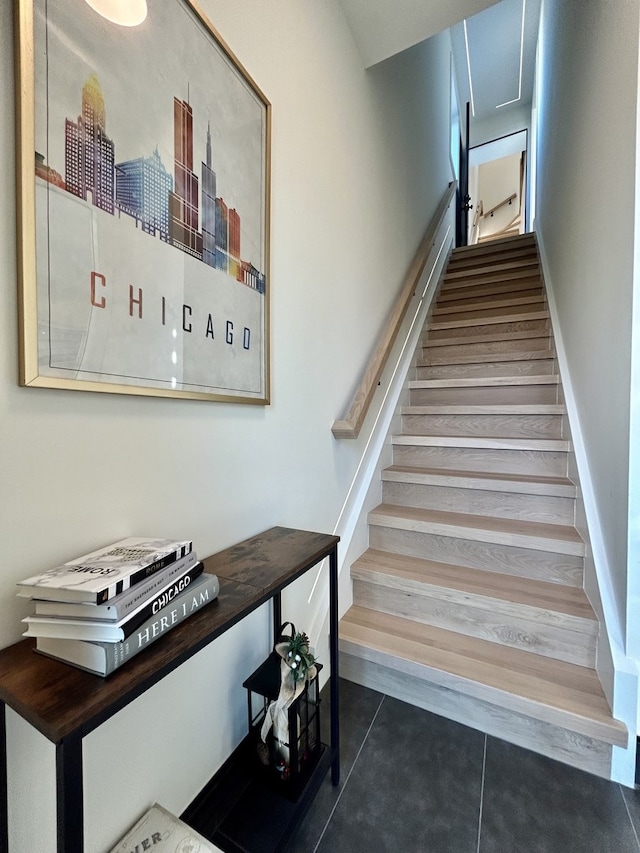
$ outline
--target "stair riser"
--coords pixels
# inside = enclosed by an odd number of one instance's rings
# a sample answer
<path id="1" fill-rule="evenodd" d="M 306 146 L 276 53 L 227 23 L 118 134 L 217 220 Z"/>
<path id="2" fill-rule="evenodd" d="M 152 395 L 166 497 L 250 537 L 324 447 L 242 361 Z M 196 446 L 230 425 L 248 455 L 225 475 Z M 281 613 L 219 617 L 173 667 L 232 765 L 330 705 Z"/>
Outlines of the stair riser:
<path id="1" fill-rule="evenodd" d="M 447 404 L 468 405 L 531 404 L 555 404 L 558 400 L 558 385 L 508 385 L 500 386 L 437 388 L 411 388 L 410 393 L 410 406 Z"/>
<path id="2" fill-rule="evenodd" d="M 394 505 L 466 513 L 535 522 L 570 525 L 574 523 L 575 499 L 540 495 L 529 495 L 507 492 L 494 491 L 393 482 L 384 482 L 382 492 L 383 502 Z"/>
<path id="3" fill-rule="evenodd" d="M 476 325 L 458 326 L 451 328 L 429 329 L 427 342 L 438 341 L 445 341 L 451 339 L 464 338 L 466 343 L 468 339 L 479 339 L 468 342 L 482 342 L 483 338 L 500 335 L 524 332 L 534 332 L 539 336 L 548 336 L 550 331 L 548 319 L 528 319 Z"/>
<path id="4" fill-rule="evenodd" d="M 581 587 L 583 582 L 583 559 L 579 557 L 507 545 L 494 544 L 408 530 L 402 530 L 369 524 L 369 546 L 380 550 L 447 563 L 572 586 Z"/>
<path id="5" fill-rule="evenodd" d="M 482 283 L 466 283 L 462 282 L 450 283 L 443 282 L 437 296 L 437 305 L 456 304 L 459 300 L 478 299 L 493 295 L 500 296 L 513 294 L 518 297 L 523 291 L 542 290 L 540 275 L 536 274 L 517 278 L 507 277 Z"/>
<path id="6" fill-rule="evenodd" d="M 450 257 L 448 268 L 452 271 L 460 271 L 464 269 L 473 269 L 479 266 L 485 266 L 489 263 L 516 262 L 529 262 L 538 259 L 536 248 L 528 247 L 505 249 L 499 252 L 490 247 L 476 249 L 468 256 L 454 252 Z"/>
<path id="7" fill-rule="evenodd" d="M 445 276 L 442 285 L 444 291 L 451 292 L 457 289 L 469 290 L 474 287 L 482 287 L 486 285 L 509 284 L 521 282 L 526 282 L 529 287 L 539 285 L 541 280 L 539 270 L 534 267 L 530 267 L 525 270 L 497 271 L 493 273 L 481 273 L 477 272 L 453 277 Z"/>
<path id="8" fill-rule="evenodd" d="M 539 264 L 537 259 L 526 261 L 493 261 L 469 268 L 458 269 L 454 268 L 448 268 L 445 276 L 444 281 L 453 284 L 470 280 L 475 280 L 500 276 L 506 276 L 517 278 L 539 274 Z"/>
<path id="9" fill-rule="evenodd" d="M 462 471 L 550 476 L 567 477 L 568 454 L 560 451 L 495 450 L 468 448 L 403 446 L 395 445 L 393 449 L 393 465 L 427 468 L 452 469 Z"/>
<path id="10" fill-rule="evenodd" d="M 474 312 L 471 317 L 461 318 L 456 315 L 433 319 L 429 327 L 431 332 L 450 331 L 455 332 L 460 329 L 474 329 L 474 334 L 483 335 L 486 327 L 503 326 L 510 324 L 516 324 L 534 322 L 548 322 L 548 313 L 545 309 L 533 305 L 529 311 L 527 305 L 503 312 L 490 311 L 485 314 Z"/>
<path id="11" fill-rule="evenodd" d="M 341 677 L 391 696 L 530 750 L 607 779 L 611 779 L 611 746 L 602 742 L 504 708 L 499 704 L 494 704 L 459 693 L 396 669 L 393 660 L 387 660 L 387 666 L 358 657 L 359 649 L 351 644 L 341 643 L 340 664 Z M 348 653 L 347 649 L 357 654 Z"/>
<path id="12" fill-rule="evenodd" d="M 451 259 L 457 259 L 471 257 L 481 257 L 483 252 L 496 253 L 528 249 L 532 251 L 537 251 L 535 235 L 531 232 L 513 237 L 499 238 L 485 246 L 472 246 L 456 247 L 452 250 Z"/>
<path id="13" fill-rule="evenodd" d="M 439 325 L 459 321 L 467 321 L 464 325 L 469 325 L 469 320 L 477 319 L 479 323 L 486 324 L 488 318 L 493 318 L 495 323 L 501 323 L 511 319 L 510 315 L 522 315 L 524 319 L 538 319 L 538 314 L 546 311 L 546 303 L 542 298 L 525 300 L 507 299 L 496 299 L 489 297 L 480 299 L 466 301 L 462 304 L 454 303 L 447 303 L 434 309 L 430 319 L 431 324 Z M 537 316 L 526 316 L 533 314 Z"/>
<path id="14" fill-rule="evenodd" d="M 548 375 L 556 374 L 556 364 L 554 359 L 550 358 L 543 359 L 537 358 L 529 361 L 525 360 L 519 360 L 500 362 L 481 362 L 462 364 L 447 364 L 420 366 L 416 368 L 416 379 L 465 378 L 481 378 L 497 376 Z"/>
<path id="15" fill-rule="evenodd" d="M 531 351 L 546 351 L 552 353 L 550 336 L 527 337 L 503 340 L 468 342 L 456 344 L 446 344 L 430 345 L 430 341 L 423 341 L 420 364 L 425 365 L 440 363 L 450 363 L 451 358 L 476 358 L 481 361 L 482 357 L 499 355 L 507 359 L 512 354 L 520 354 Z"/>
<path id="16" fill-rule="evenodd" d="M 509 284 L 485 286 L 481 289 L 476 287 L 470 292 L 466 293 L 461 290 L 444 291 L 439 294 L 434 312 L 435 316 L 444 316 L 435 311 L 451 311 L 460 309 L 471 310 L 477 308 L 488 307 L 487 303 L 499 302 L 536 294 L 540 296 L 543 292 L 539 287 L 532 288 L 530 283 L 525 282 L 521 286 Z"/>
<path id="17" fill-rule="evenodd" d="M 442 289 L 438 294 L 435 312 L 455 311 L 464 308 L 474 308 L 487 307 L 487 302 L 500 303 L 509 301 L 536 298 L 544 301 L 545 297 L 543 288 L 538 284 L 534 285 L 530 282 L 524 281 L 515 283 L 506 283 L 494 285 L 475 286 L 466 294 L 462 288 L 456 288 L 452 290 Z"/>
<path id="18" fill-rule="evenodd" d="M 596 637 L 558 626 L 540 624 L 531 613 L 508 615 L 497 611 L 497 604 L 494 600 L 471 596 L 465 601 L 459 596 L 452 602 L 428 593 L 411 593 L 380 584 L 353 580 L 354 603 L 368 608 L 503 645 L 512 648 L 516 648 L 581 666 L 594 667 L 596 658 Z"/>
<path id="19" fill-rule="evenodd" d="M 390 466 L 382 471 L 382 482 L 392 482 L 480 491 L 496 491 L 508 494 L 557 497 L 575 499 L 577 493 L 575 485 L 565 478 L 544 478 L 539 481 L 534 477 L 528 476 L 523 477 L 498 474 L 494 476 L 484 473 L 445 471 L 422 470 L 418 468 L 395 468 Z"/>
<path id="20" fill-rule="evenodd" d="M 402 432 L 406 435 L 453 436 L 469 436 L 518 437 L 558 439 L 562 438 L 562 416 L 558 415 L 403 415 L 402 420 Z"/>
<path id="21" fill-rule="evenodd" d="M 510 262 L 527 263 L 538 260 L 536 249 L 530 246 L 514 247 L 498 251 L 492 246 L 485 245 L 481 246 L 474 246 L 472 252 L 462 253 L 456 250 L 451 253 L 447 269 L 458 271 L 465 269 L 475 269 L 480 266 L 486 266 L 493 263 L 497 264 Z"/>
<path id="22" fill-rule="evenodd" d="M 443 323 L 474 319 L 483 320 L 494 317 L 495 322 L 500 322 L 501 317 L 508 317 L 514 314 L 525 315 L 529 313 L 538 313 L 545 310 L 545 302 L 540 298 L 523 303 L 509 304 L 502 306 L 483 306 L 482 300 L 462 310 L 461 308 L 435 310 L 432 315 L 432 322 L 437 323 Z"/>
<path id="23" fill-rule="evenodd" d="M 480 542 L 498 546 L 525 548 L 533 550 L 584 557 L 584 544 L 572 527 L 569 531 L 565 528 L 558 532 L 524 529 L 518 525 L 501 526 L 466 524 L 464 515 L 453 522 L 448 519 L 442 519 L 440 513 L 435 517 L 424 517 L 424 514 L 407 512 L 404 507 L 399 510 L 381 505 L 371 512 L 368 517 L 369 524 L 390 529 L 440 536 L 467 541 Z M 565 532 L 571 535 L 564 536 Z"/>
<path id="24" fill-rule="evenodd" d="M 429 665 L 410 659 L 411 643 L 406 655 L 405 650 L 397 651 L 398 643 L 394 642 L 390 651 L 385 644 L 380 646 L 375 638 L 373 645 L 361 641 L 360 633 L 342 629 L 340 637 L 340 649 L 348 654 L 355 654 L 367 660 L 381 664 L 394 666 L 398 672 L 402 672 L 470 697 L 484 701 L 541 721 L 568 728 L 575 733 L 612 743 L 609 739 L 613 734 L 616 741 L 622 740 L 621 733 L 611 731 L 607 721 L 602 724 L 585 718 L 578 714 L 547 703 L 536 703 L 521 695 L 515 695 L 508 688 L 504 689 Z"/>

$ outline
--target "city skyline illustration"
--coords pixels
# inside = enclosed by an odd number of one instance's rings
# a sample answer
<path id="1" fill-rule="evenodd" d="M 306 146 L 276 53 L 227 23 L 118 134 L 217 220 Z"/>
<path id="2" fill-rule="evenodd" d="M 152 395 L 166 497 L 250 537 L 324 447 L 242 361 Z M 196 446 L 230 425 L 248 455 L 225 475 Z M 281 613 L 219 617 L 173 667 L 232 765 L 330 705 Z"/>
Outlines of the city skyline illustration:
<path id="1" fill-rule="evenodd" d="M 190 101 L 173 98 L 173 175 L 167 170 L 156 145 L 152 152 L 132 159 L 116 162 L 116 142 L 107 134 L 107 111 L 104 97 L 96 74 L 92 72 L 82 88 L 81 109 L 76 121 L 66 116 L 64 126 L 64 177 L 43 159 L 41 152 L 35 152 L 35 172 L 38 177 L 95 206 L 106 214 L 131 217 L 144 233 L 161 240 L 262 294 L 266 290 L 265 274 L 250 261 L 242 258 L 240 211 L 228 207 L 218 189 L 213 160 L 211 125 L 209 120 L 199 174 L 194 159 L 194 114 Z"/>

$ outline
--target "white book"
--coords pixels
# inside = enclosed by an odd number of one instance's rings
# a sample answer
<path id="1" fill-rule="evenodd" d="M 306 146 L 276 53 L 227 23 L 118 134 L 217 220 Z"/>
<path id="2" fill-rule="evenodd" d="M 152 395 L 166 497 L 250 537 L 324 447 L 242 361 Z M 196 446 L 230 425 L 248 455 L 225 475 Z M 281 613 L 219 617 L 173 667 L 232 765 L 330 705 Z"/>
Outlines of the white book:
<path id="1" fill-rule="evenodd" d="M 180 559 L 192 550 L 192 542 L 184 540 L 150 539 L 130 537 L 90 553 L 18 583 L 18 595 L 23 597 L 102 604 L 158 571 Z"/>
<path id="2" fill-rule="evenodd" d="M 36 651 L 99 675 L 108 675 L 185 620 L 215 600 L 219 586 L 217 576 L 204 573 L 197 579 L 180 595 L 170 604 L 140 626 L 127 638 L 120 642 L 111 642 L 77 639 L 38 637 L 36 641 Z"/>
<path id="3" fill-rule="evenodd" d="M 173 582 L 150 601 L 144 603 L 134 612 L 115 622 L 95 621 L 84 619 L 74 619 L 51 616 L 27 616 L 22 621 L 28 627 L 22 636 L 90 640 L 112 642 L 120 642 L 128 637 L 145 622 L 153 617 L 162 613 L 163 609 L 169 605 L 188 589 L 203 572 L 203 563 L 199 562 L 185 575 Z M 215 579 L 215 588 L 212 592 L 214 597 L 218 597 L 219 583 L 217 577 L 212 575 Z"/>
<path id="4" fill-rule="evenodd" d="M 190 851 L 194 853 L 224 853 L 221 849 L 205 838 L 178 818 L 156 803 L 152 806 L 113 849 L 109 853 L 131 853 L 131 851 L 154 851 L 154 853 L 186 853 Z"/>
<path id="5" fill-rule="evenodd" d="M 34 599 L 35 614 L 39 616 L 85 619 L 93 621 L 117 622 L 138 611 L 147 602 L 192 570 L 198 561 L 195 551 L 191 551 L 189 554 L 150 576 L 147 580 L 141 581 L 103 604 Z"/>

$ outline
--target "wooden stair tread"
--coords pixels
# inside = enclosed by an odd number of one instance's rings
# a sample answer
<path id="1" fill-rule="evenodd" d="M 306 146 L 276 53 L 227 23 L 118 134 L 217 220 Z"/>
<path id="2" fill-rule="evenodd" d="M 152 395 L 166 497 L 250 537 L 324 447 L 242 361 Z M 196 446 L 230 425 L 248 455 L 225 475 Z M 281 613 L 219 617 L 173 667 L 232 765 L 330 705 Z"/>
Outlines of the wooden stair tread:
<path id="1" fill-rule="evenodd" d="M 456 292 L 466 291 L 469 296 L 476 290 L 482 290 L 491 285 L 518 284 L 520 285 L 526 283 L 528 287 L 534 287 L 541 284 L 541 275 L 537 268 L 532 267 L 527 269 L 487 273 L 474 277 L 470 276 L 465 278 L 449 279 L 445 276 L 442 283 L 440 295 L 452 295 Z"/>
<path id="2" fill-rule="evenodd" d="M 416 672 L 422 672 L 428 680 L 475 697 L 615 745 L 626 747 L 628 739 L 626 726 L 612 717 L 606 699 L 594 670 L 427 625 L 353 605 L 340 622 L 339 634 L 342 649 L 350 653 L 372 650 L 392 659 L 409 663 Z"/>
<path id="3" fill-rule="evenodd" d="M 508 376 L 553 375 L 557 374 L 557 361 L 549 354 L 547 358 L 520 360 L 503 359 L 486 362 L 479 360 L 457 364 L 445 361 L 430 360 L 423 364 L 419 362 L 415 364 L 414 379 L 434 379 Z"/>
<path id="4" fill-rule="evenodd" d="M 520 306 L 536 304 L 537 305 L 543 305 L 545 301 L 543 293 L 541 292 L 525 296 L 511 296 L 498 299 L 489 297 L 475 297 L 471 301 L 463 300 L 458 301 L 454 304 L 438 304 L 432 313 L 432 316 L 440 316 L 461 313 L 465 311 L 484 310 L 494 310 L 499 308 Z"/>
<path id="5" fill-rule="evenodd" d="M 521 281 L 509 281 L 486 284 L 482 286 L 477 285 L 467 288 L 441 289 L 437 299 L 436 307 L 441 308 L 466 304 L 472 305 L 478 302 L 487 301 L 495 301 L 516 298 L 536 294 L 544 294 L 544 290 L 539 280 L 534 282 L 523 280 Z"/>
<path id="6" fill-rule="evenodd" d="M 457 282 L 445 285 L 444 280 L 437 296 L 438 304 L 442 301 L 447 302 L 457 302 L 461 300 L 483 298 L 487 297 L 504 298 L 510 296 L 520 296 L 533 293 L 545 293 L 541 276 L 537 273 L 522 276 L 510 277 L 501 277 L 496 281 L 489 281 L 484 283 L 472 282 L 465 285 Z"/>
<path id="7" fill-rule="evenodd" d="M 466 345 L 477 343 L 483 344 L 484 343 L 499 342 L 528 339 L 551 338 L 550 333 L 542 333 L 537 329 L 524 329 L 516 331 L 506 331 L 490 332 L 473 336 L 467 336 L 455 338 L 434 338 L 426 337 L 421 344 L 423 349 L 435 347 Z"/>
<path id="8" fill-rule="evenodd" d="M 565 439 L 546 439 L 522 437 L 475 436 L 444 436 L 418 435 L 407 433 L 392 436 L 392 446 L 433 447 L 454 447 L 499 450 L 522 450 L 568 452 L 571 448 L 571 442 Z"/>
<path id="9" fill-rule="evenodd" d="M 536 238 L 534 232 L 525 232 L 524 234 L 506 238 L 498 238 L 492 242 L 490 246 L 487 243 L 486 248 L 498 251 L 505 249 L 507 250 L 511 248 L 529 246 L 536 247 Z M 452 251 L 452 257 L 456 258 L 466 255 L 479 253 L 481 249 L 475 245 L 455 247 Z"/>
<path id="10" fill-rule="evenodd" d="M 487 264 L 491 259 L 502 260 L 509 260 L 538 258 L 537 250 L 535 246 L 530 246 L 512 247 L 506 248 L 499 251 L 471 252 L 465 254 L 455 253 L 453 250 L 449 260 L 449 267 L 456 270 L 466 268 L 472 268 L 479 264 Z"/>
<path id="11" fill-rule="evenodd" d="M 551 337 L 549 319 L 538 319 L 536 320 L 523 320 L 515 322 L 494 322 L 490 324 L 477 324 L 467 327 L 457 327 L 459 334 L 454 334 L 456 328 L 437 330 L 429 329 L 428 338 L 429 342 L 436 341 L 442 341 L 447 344 L 458 344 L 467 345 L 471 343 L 480 344 L 497 341 L 505 342 L 513 340 L 525 340 L 525 333 L 529 333 L 528 338 L 538 338 Z"/>
<path id="12" fill-rule="evenodd" d="M 554 360 L 554 354 L 550 349 L 542 350 L 520 351 L 492 353 L 481 353 L 457 356 L 441 352 L 436 355 L 429 353 L 416 361 L 416 367 L 422 368 L 429 367 L 446 367 L 450 365 L 468 365 L 512 362 L 519 361 Z"/>
<path id="13" fill-rule="evenodd" d="M 495 253 L 532 252 L 537 252 L 537 248 L 533 232 L 529 232 L 520 236 L 521 240 L 501 241 L 498 237 L 494 242 L 492 247 L 487 247 Z M 451 254 L 451 259 L 456 260 L 463 259 L 467 256 L 473 256 L 479 253 L 479 247 L 473 244 L 464 246 L 454 247 Z"/>
<path id="14" fill-rule="evenodd" d="M 546 309 L 537 311 L 522 311 L 518 313 L 507 314 L 498 316 L 493 315 L 485 317 L 470 318 L 457 320 L 449 320 L 438 322 L 432 322 L 429 327 L 431 331 L 461 328 L 466 328 L 475 326 L 492 325 L 496 325 L 506 323 L 515 323 L 536 320 L 545 320 L 549 318 L 549 313 Z"/>
<path id="15" fill-rule="evenodd" d="M 546 301 L 544 294 L 540 288 L 534 292 L 530 288 L 520 291 L 507 291 L 495 293 L 483 293 L 466 296 L 462 294 L 456 299 L 439 299 L 432 312 L 432 318 L 444 314 L 455 314 L 465 311 L 496 310 L 523 305 L 531 305 L 535 304 L 544 305 Z"/>
<path id="16" fill-rule="evenodd" d="M 351 567 L 352 577 L 362 579 L 369 575 L 389 575 L 396 579 L 410 582 L 404 587 L 406 591 L 419 584 L 444 587 L 464 593 L 551 612 L 583 621 L 573 624 L 573 630 L 579 630 L 575 625 L 580 624 L 584 633 L 595 634 L 598 628 L 597 619 L 583 589 L 537 580 L 444 563 L 372 549 L 368 549 Z"/>
<path id="17" fill-rule="evenodd" d="M 459 323 L 466 321 L 476 320 L 480 324 L 486 325 L 490 317 L 494 323 L 503 322 L 503 318 L 507 318 L 507 321 L 514 322 L 511 318 L 515 316 L 538 319 L 545 319 L 544 314 L 547 309 L 546 301 L 540 297 L 526 300 L 503 300 L 503 304 L 482 304 L 482 300 L 464 304 L 446 305 L 442 307 L 433 309 L 431 317 L 432 325 L 440 326 L 444 323 Z"/>
<path id="18" fill-rule="evenodd" d="M 558 374 L 540 374 L 534 375 L 498 376 L 490 377 L 467 377 L 419 380 L 409 380 L 407 388 L 414 389 L 444 388 L 448 387 L 456 388 L 522 385 L 559 385 L 559 378 Z"/>
<path id="19" fill-rule="evenodd" d="M 477 275 L 490 274 L 497 272 L 505 272 L 515 270 L 539 269 L 539 260 L 536 255 L 532 255 L 528 258 L 522 258 L 511 260 L 499 261 L 501 260 L 488 261 L 470 269 L 466 268 L 461 270 L 454 268 L 445 274 L 445 281 L 454 280 L 458 280 L 466 276 L 472 277 Z"/>
<path id="20" fill-rule="evenodd" d="M 425 415 L 442 414 L 465 415 L 536 415 L 540 414 L 563 415 L 566 408 L 561 404 L 447 404 L 434 404 L 432 405 L 410 405 L 401 407 L 401 415 Z"/>
<path id="21" fill-rule="evenodd" d="M 427 468 L 393 465 L 382 470 L 382 481 L 406 482 L 439 485 L 450 485 L 490 491 L 505 491 L 526 494 L 540 494 L 559 497 L 576 497 L 576 486 L 567 477 L 500 473 L 489 473 L 450 469 Z"/>
<path id="22" fill-rule="evenodd" d="M 571 526 L 471 514 L 410 507 L 382 503 L 369 513 L 369 523 L 379 526 L 457 538 L 466 538 L 488 543 L 527 548 L 582 557 L 585 553 L 585 545 L 576 528 Z"/>

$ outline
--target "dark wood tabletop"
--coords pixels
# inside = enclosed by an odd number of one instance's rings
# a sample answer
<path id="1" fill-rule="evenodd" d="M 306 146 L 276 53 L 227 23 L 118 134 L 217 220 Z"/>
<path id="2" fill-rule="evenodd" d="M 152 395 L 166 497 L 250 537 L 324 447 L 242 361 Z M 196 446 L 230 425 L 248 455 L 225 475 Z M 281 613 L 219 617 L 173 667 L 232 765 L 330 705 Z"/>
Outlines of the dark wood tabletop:
<path id="1" fill-rule="evenodd" d="M 57 744 L 70 735 L 86 735 L 145 691 L 332 552 L 340 538 L 336 536 L 281 527 L 275 527 L 204 559 L 205 571 L 218 576 L 220 589 L 217 599 L 158 639 L 149 647 L 106 678 L 83 671 L 70 665 L 35 653 L 35 640 L 29 639 L 0 650 L 0 698 L 50 740 Z"/>

